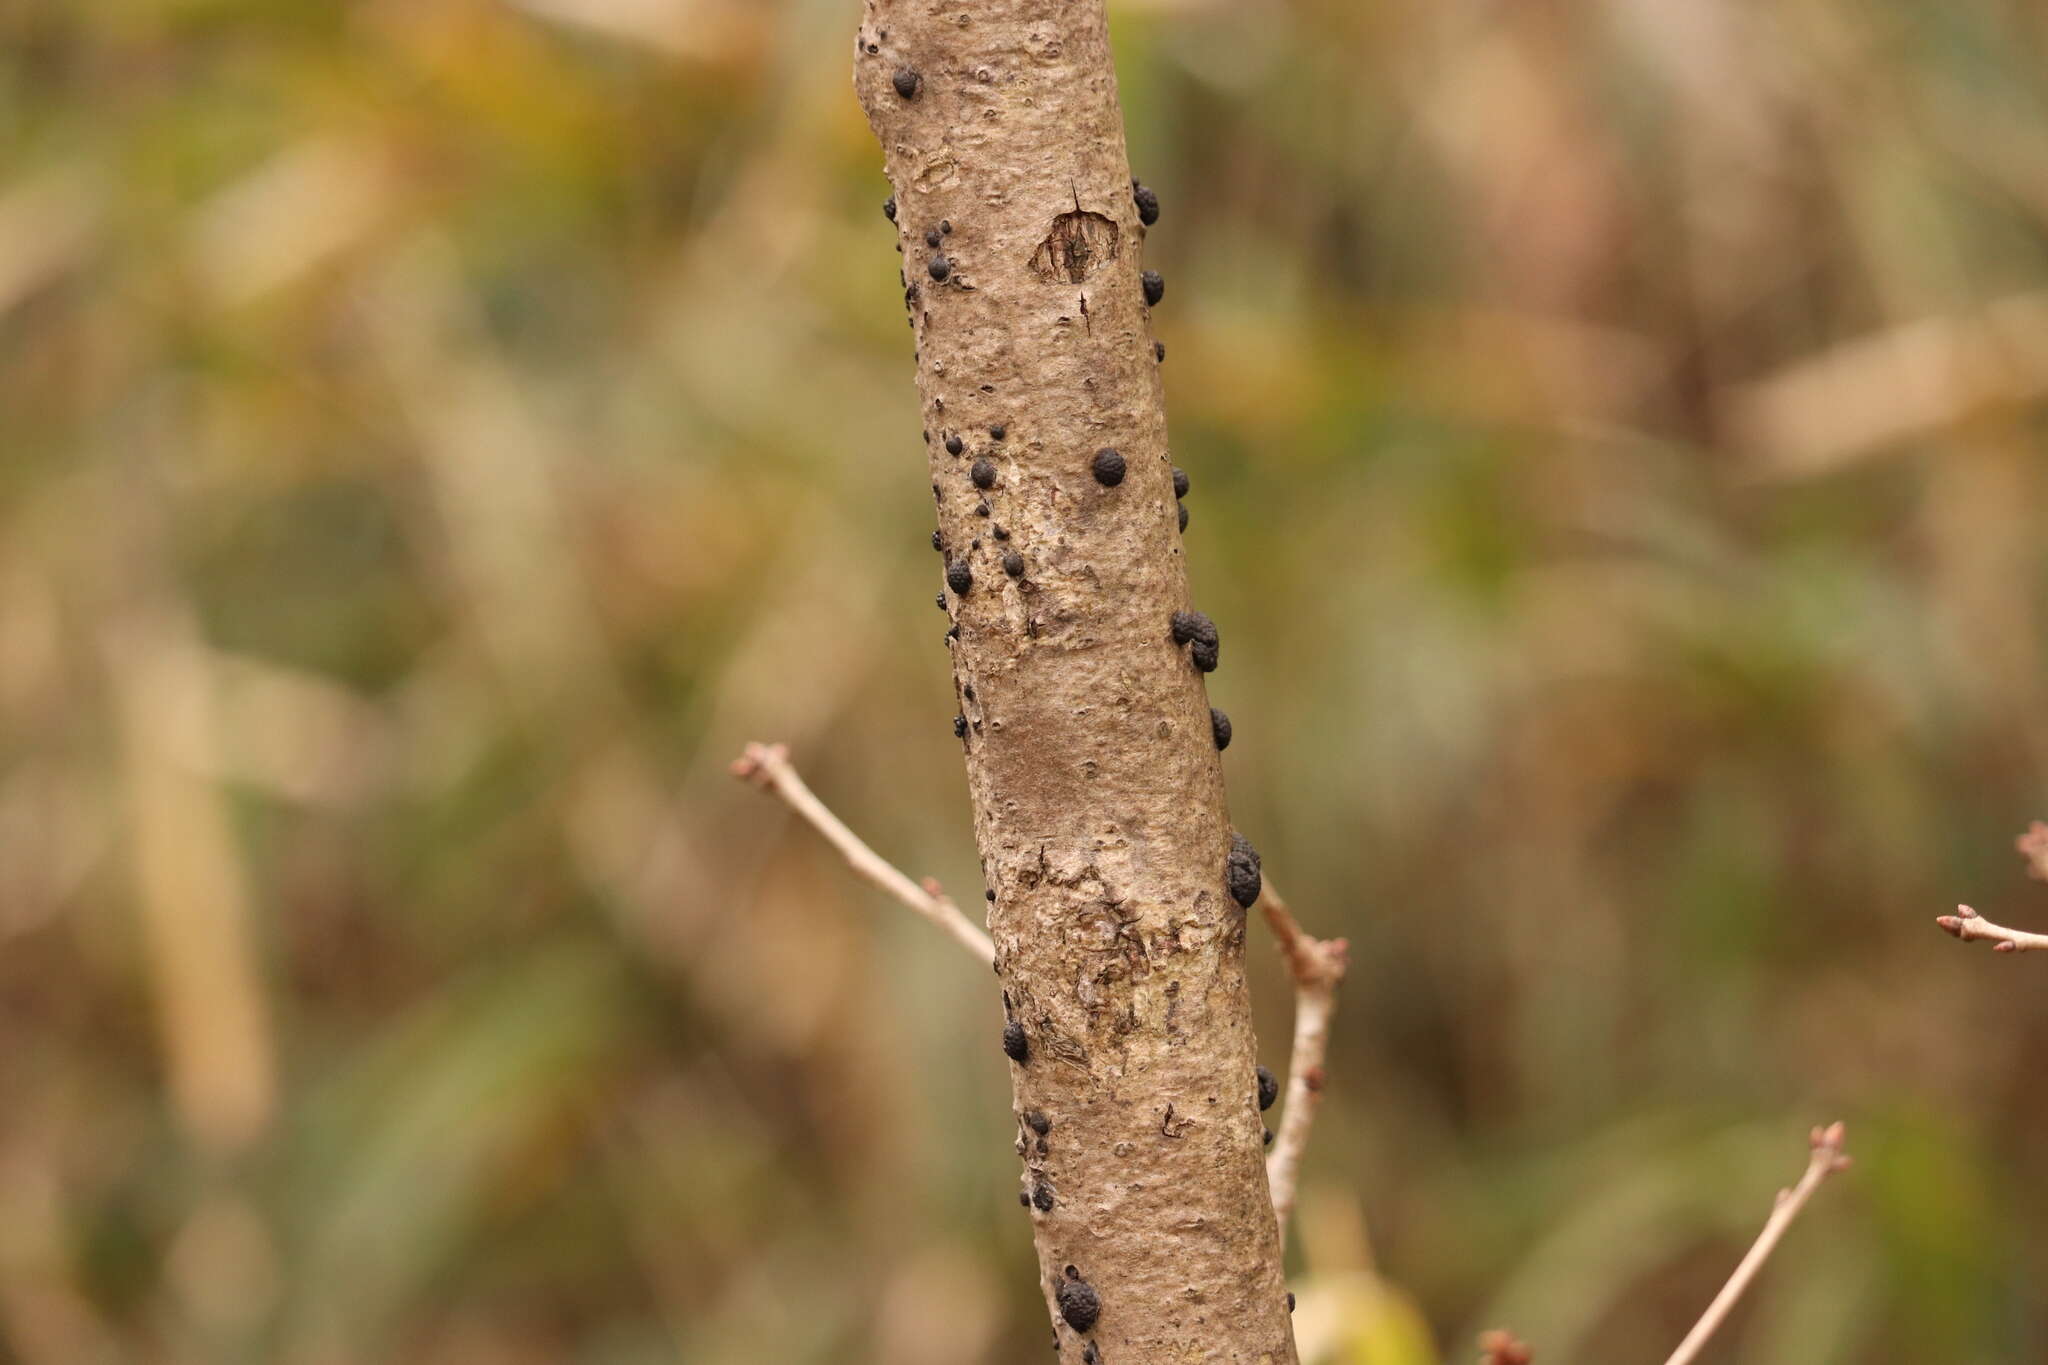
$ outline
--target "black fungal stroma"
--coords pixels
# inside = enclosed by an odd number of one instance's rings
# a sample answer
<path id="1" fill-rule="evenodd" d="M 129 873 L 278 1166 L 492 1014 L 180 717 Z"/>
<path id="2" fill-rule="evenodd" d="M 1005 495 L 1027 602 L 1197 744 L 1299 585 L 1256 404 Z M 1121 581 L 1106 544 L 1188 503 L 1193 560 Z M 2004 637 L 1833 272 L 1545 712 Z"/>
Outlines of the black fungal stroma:
<path id="1" fill-rule="evenodd" d="M 1279 1093 L 1279 1082 L 1273 1073 L 1263 1065 L 1256 1065 L 1255 1070 L 1258 1107 L 1261 1112 L 1269 1110 L 1276 1101 Z"/>
<path id="2" fill-rule="evenodd" d="M 970 470 L 970 478 L 975 487 L 984 490 L 992 489 L 997 481 L 997 470 L 995 464 L 985 456 L 974 460 Z"/>
<path id="3" fill-rule="evenodd" d="M 1023 1025 L 1013 1019 L 1005 1025 L 1002 1036 L 1002 1049 L 1011 1060 L 1021 1065 L 1028 1061 L 1029 1051 L 1029 1041 Z"/>
<path id="4" fill-rule="evenodd" d="M 1190 490 L 1191 484 L 1189 476 L 1186 471 L 1176 465 L 1172 469 L 1172 485 L 1176 499 L 1184 499 Z"/>
<path id="5" fill-rule="evenodd" d="M 1023 557 L 1016 550 L 1010 550 L 1005 552 L 1002 558 L 1002 566 L 1007 576 L 1013 579 L 1022 577 L 1026 567 Z"/>
<path id="6" fill-rule="evenodd" d="M 1159 216 L 1159 202 L 1155 192 L 1133 177 L 1133 197 L 1141 223 L 1147 226 L 1155 224 Z"/>
<path id="7" fill-rule="evenodd" d="M 962 438 L 957 434 L 950 434 L 945 439 L 944 445 L 949 455 L 957 456 L 963 453 L 964 445 Z"/>
<path id="8" fill-rule="evenodd" d="M 946 580 L 949 587 L 957 594 L 964 596 L 970 591 L 973 581 L 971 567 L 963 560 L 954 560 L 948 564 L 946 571 Z"/>
<path id="9" fill-rule="evenodd" d="M 893 194 L 884 200 L 882 208 L 885 215 L 891 222 L 895 221 L 897 214 L 897 204 Z"/>
<path id="10" fill-rule="evenodd" d="M 1063 1318 L 1074 1331 L 1085 1333 L 1092 1329 L 1100 1315 L 1100 1301 L 1096 1291 L 1080 1276 L 1076 1267 L 1069 1265 L 1064 1270 L 1065 1277 L 1056 1290 L 1056 1301 Z"/>
<path id="11" fill-rule="evenodd" d="M 1042 1111 L 1034 1110 L 1026 1114 L 1023 1121 L 1034 1133 L 1042 1137 L 1048 1134 L 1052 1125 L 1050 1119 Z"/>
<path id="12" fill-rule="evenodd" d="M 1240 907 L 1248 909 L 1258 900 L 1262 886 L 1261 859 L 1252 844 L 1239 833 L 1233 832 L 1225 869 L 1226 885 L 1231 897 Z"/>
<path id="13" fill-rule="evenodd" d="M 892 81 L 896 93 L 905 100 L 915 99 L 921 88 L 922 79 L 919 73 L 909 68 L 902 68 L 895 72 Z"/>
<path id="14" fill-rule="evenodd" d="M 1115 487 L 1123 481 L 1127 468 L 1125 458 L 1115 448 L 1103 447 L 1096 452 L 1090 465 L 1096 481 L 1106 487 Z"/>
<path id="15" fill-rule="evenodd" d="M 1232 725 L 1227 713 L 1218 708 L 1211 707 L 1210 714 L 1212 725 L 1212 733 L 1216 749 L 1220 751 L 1228 748 L 1233 734 Z"/>
<path id="16" fill-rule="evenodd" d="M 944 254 L 934 254 L 928 263 L 928 272 L 935 281 L 943 282 L 951 275 L 951 263 Z"/>
<path id="17" fill-rule="evenodd" d="M 1159 304 L 1165 291 L 1165 282 L 1159 272 L 1147 269 L 1141 273 L 1141 284 L 1145 301 L 1148 306 Z"/>

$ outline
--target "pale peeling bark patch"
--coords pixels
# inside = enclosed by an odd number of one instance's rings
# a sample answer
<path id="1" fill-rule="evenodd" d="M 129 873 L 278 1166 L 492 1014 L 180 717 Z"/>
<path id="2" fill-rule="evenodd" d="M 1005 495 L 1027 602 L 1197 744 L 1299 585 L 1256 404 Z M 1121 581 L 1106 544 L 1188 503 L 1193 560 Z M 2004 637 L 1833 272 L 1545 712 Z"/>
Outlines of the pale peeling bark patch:
<path id="1" fill-rule="evenodd" d="M 1137 251 L 1145 239 L 1132 189 L 1102 0 L 867 0 L 854 83 L 885 154 L 916 352 L 957 705 L 1003 1002 L 991 1065 L 1007 1053 L 1018 1115 L 1045 1119 L 1019 1128 L 1020 1200 L 1031 1223 L 1047 1311 L 1065 1361 L 1294 1365 L 1279 1240 L 1266 1182 L 1244 957 L 1243 871 L 1227 880 L 1233 841 L 1203 670 L 1216 660 L 1201 641 L 1177 644 L 1168 623 L 1189 609 L 1157 358 Z"/>

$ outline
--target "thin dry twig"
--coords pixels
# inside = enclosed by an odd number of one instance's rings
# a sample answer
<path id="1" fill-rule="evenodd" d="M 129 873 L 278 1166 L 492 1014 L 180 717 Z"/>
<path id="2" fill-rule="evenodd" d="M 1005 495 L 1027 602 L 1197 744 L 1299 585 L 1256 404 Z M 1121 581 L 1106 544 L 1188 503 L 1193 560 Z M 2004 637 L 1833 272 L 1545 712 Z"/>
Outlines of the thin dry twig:
<path id="1" fill-rule="evenodd" d="M 1698 1355 L 1739 1300 L 1789 1226 L 1827 1176 L 1852 1164 L 1843 1151 L 1845 1127 L 1838 1121 L 1825 1128 L 1814 1127 L 1810 1136 L 1810 1158 L 1806 1169 L 1795 1186 L 1778 1192 L 1774 1208 L 1759 1236 L 1722 1289 L 1677 1349 L 1668 1358 L 1665 1365 L 1689 1365 Z"/>
<path id="2" fill-rule="evenodd" d="M 1936 923 L 1949 934 L 1963 941 L 1980 939 L 1992 942 L 1994 951 L 2015 952 L 2048 949 L 2048 935 L 2009 928 L 1995 923 L 1981 916 L 1968 905 L 1958 905 L 1956 915 L 1936 916 Z M 2015 839 L 2015 847 L 2027 864 L 2028 874 L 2035 879 L 2048 881 L 2048 824 L 2034 820 L 2029 828 Z"/>
<path id="3" fill-rule="evenodd" d="M 1286 959 L 1296 987 L 1296 1015 L 1285 1105 L 1281 1125 L 1266 1165 L 1270 1192 L 1283 1241 L 1297 1191 L 1298 1173 L 1325 1082 L 1324 1061 L 1337 988 L 1348 968 L 1348 942 L 1340 938 L 1322 940 L 1305 933 L 1269 880 L 1264 882 L 1259 903 Z"/>
<path id="4" fill-rule="evenodd" d="M 1968 905 L 1958 905 L 1956 914 L 1935 917 L 1937 924 L 1952 936 L 1965 941 L 1979 939 L 1991 941 L 1996 952 L 2017 952 L 2048 949 L 2048 935 L 2009 928 L 1995 923 L 1981 916 Z"/>
<path id="5" fill-rule="evenodd" d="M 852 870 L 946 932 L 986 966 L 994 964 L 995 950 L 989 935 L 969 921 L 931 877 L 917 883 L 873 851 L 814 795 L 789 762 L 786 745 L 750 743 L 728 769 L 735 777 L 747 780 L 778 797 L 822 834 L 841 854 Z"/>
<path id="6" fill-rule="evenodd" d="M 1324 1063 L 1337 988 L 1348 967 L 1348 942 L 1343 939 L 1317 939 L 1304 931 L 1267 878 L 1259 902 L 1285 956 L 1296 989 L 1296 1016 L 1285 1108 L 1267 1165 L 1271 1197 L 1283 1237 L 1295 1201 L 1299 1169 L 1325 1082 Z M 854 871 L 942 929 L 987 965 L 994 962 L 994 948 L 986 933 L 971 923 L 930 877 L 918 884 L 867 846 L 815 796 L 789 762 L 786 745 L 750 743 L 729 768 L 733 776 L 751 782 L 781 799 L 829 840 Z"/>

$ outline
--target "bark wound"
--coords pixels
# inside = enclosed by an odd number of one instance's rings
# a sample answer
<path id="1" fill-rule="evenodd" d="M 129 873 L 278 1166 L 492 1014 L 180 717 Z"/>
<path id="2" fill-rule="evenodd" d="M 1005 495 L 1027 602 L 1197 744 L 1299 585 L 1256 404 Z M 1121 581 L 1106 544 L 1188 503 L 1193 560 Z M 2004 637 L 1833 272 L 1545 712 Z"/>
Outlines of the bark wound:
<path id="1" fill-rule="evenodd" d="M 1118 257 L 1120 232 L 1116 223 L 1103 215 L 1083 210 L 1062 213 L 1055 221 L 1051 231 L 1035 249 L 1029 265 L 1039 278 L 1047 282 L 1081 283 Z"/>

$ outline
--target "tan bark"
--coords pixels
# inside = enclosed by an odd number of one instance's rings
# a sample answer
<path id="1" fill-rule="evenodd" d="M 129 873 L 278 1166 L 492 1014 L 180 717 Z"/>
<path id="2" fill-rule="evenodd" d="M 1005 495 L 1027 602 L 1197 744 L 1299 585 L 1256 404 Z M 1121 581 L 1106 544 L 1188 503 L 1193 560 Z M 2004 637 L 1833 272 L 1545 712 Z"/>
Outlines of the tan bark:
<path id="1" fill-rule="evenodd" d="M 1026 1193 L 1046 1298 L 1063 1358 L 1107 1362 L 1294 1362 L 1279 1238 L 1266 1184 L 1244 963 L 1246 877 L 1228 882 L 1232 840 L 1197 642 L 1177 646 L 1170 619 L 1188 605 L 1159 374 L 1140 278 L 1141 243 L 1102 0 L 865 0 L 855 86 L 886 154 L 914 333 L 966 757 L 1005 1013 Z"/>

